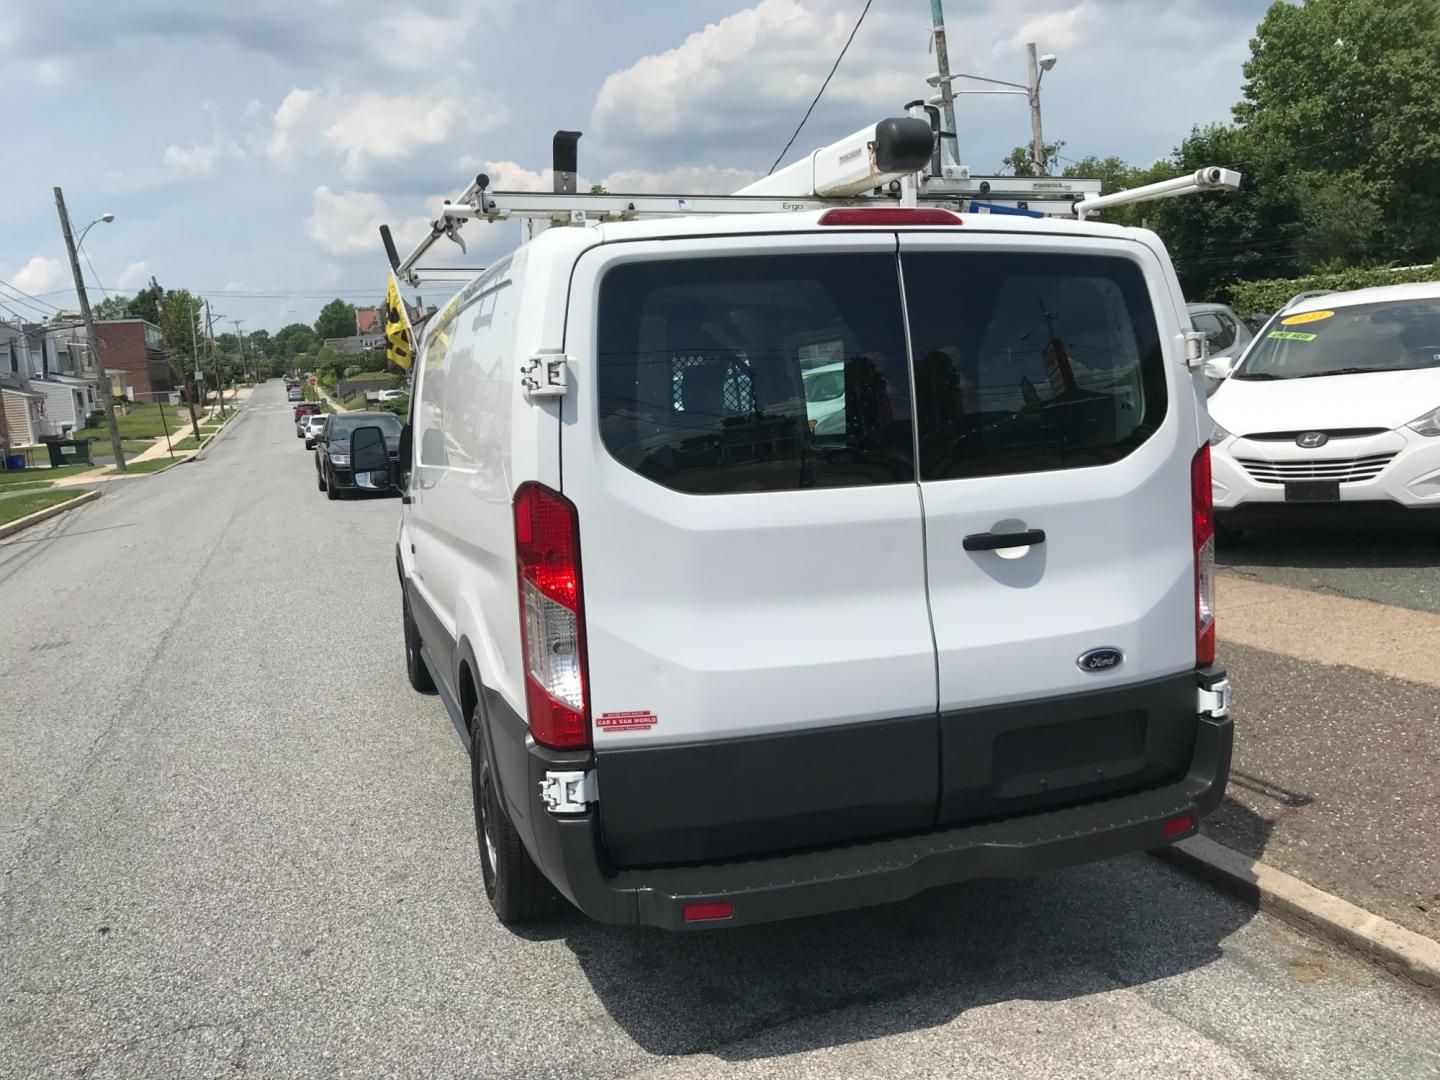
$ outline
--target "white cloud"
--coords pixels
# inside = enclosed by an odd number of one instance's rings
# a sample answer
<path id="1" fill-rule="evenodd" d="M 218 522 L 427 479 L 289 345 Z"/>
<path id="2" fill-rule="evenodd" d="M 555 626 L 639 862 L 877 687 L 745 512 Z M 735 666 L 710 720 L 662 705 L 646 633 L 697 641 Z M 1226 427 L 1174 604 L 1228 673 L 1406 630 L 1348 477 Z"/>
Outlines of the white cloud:
<path id="1" fill-rule="evenodd" d="M 351 181 L 362 179 L 373 162 L 406 160 L 419 148 L 439 144 L 462 132 L 472 135 L 506 120 L 504 109 L 494 105 L 482 111 L 467 109 L 456 95 L 386 95 L 374 92 L 351 94 L 330 90 L 293 89 L 288 93 L 275 112 L 264 150 L 268 157 L 283 168 L 292 168 L 303 156 L 326 151 L 343 155 L 342 176 Z"/>
<path id="2" fill-rule="evenodd" d="M 224 286 L 224 291 L 229 292 L 239 291 L 245 287 L 243 281 L 235 280 L 230 280 Z"/>
<path id="3" fill-rule="evenodd" d="M 672 49 L 646 57 L 606 78 L 596 98 L 590 123 L 599 138 L 658 137 L 686 130 L 719 131 L 746 124 L 758 110 L 788 109 L 812 98 L 854 25 L 853 7 L 830 0 L 764 0 L 706 27 Z M 902 68 L 887 53 L 883 16 L 873 15 L 825 93 L 829 103 L 874 102 L 881 113 L 924 88 L 923 54 L 913 47 L 908 51 L 919 54 Z"/>
<path id="4" fill-rule="evenodd" d="M 60 259 L 35 256 L 9 279 L 16 290 L 33 295 L 39 295 L 52 291 L 61 280 L 64 272 Z"/>
<path id="5" fill-rule="evenodd" d="M 175 180 L 190 180 L 211 176 L 222 159 L 239 159 L 245 155 L 236 143 L 217 134 L 207 143 L 192 142 L 187 148 L 172 144 L 165 150 L 162 158 L 167 178 Z"/>
<path id="6" fill-rule="evenodd" d="M 1069 48 L 1079 44 L 1085 36 L 1085 30 L 1103 24 L 1100 14 L 1091 3 L 1085 2 L 1067 9 L 1045 12 L 1025 22 L 1005 41 L 997 42 L 992 51 L 992 55 L 999 56 L 1008 50 L 1024 49 L 1028 42 L 1043 43 L 1041 51 Z"/>
<path id="7" fill-rule="evenodd" d="M 127 292 L 144 288 L 148 286 L 152 270 L 149 264 L 144 261 L 137 261 L 129 264 L 118 276 L 116 280 L 117 289 Z"/>
<path id="8" fill-rule="evenodd" d="M 36 63 L 33 69 L 36 80 L 42 85 L 51 86 L 57 86 L 65 81 L 67 72 L 65 66 L 60 60 L 53 58 L 47 58 Z"/>
<path id="9" fill-rule="evenodd" d="M 728 194 L 754 181 L 758 174 L 750 170 L 709 166 L 682 166 L 660 171 L 652 171 L 632 169 L 614 171 L 600 182 L 609 191 L 620 193 L 657 193 Z"/>
<path id="10" fill-rule="evenodd" d="M 364 191 L 332 192 L 328 186 L 322 185 L 312 193 L 312 215 L 303 223 L 306 235 L 331 255 L 383 254 L 378 231 L 379 224 L 390 224 L 398 246 L 404 247 L 406 242 L 415 243 L 428 227 L 427 219 L 414 217 L 401 220 L 394 218 L 384 197 L 377 193 Z"/>

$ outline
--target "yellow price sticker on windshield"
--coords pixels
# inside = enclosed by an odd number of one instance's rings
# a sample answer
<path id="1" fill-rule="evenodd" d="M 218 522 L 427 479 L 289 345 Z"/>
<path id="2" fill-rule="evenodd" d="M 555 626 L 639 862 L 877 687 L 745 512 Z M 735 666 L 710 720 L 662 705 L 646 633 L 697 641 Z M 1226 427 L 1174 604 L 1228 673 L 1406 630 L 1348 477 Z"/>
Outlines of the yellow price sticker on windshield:
<path id="1" fill-rule="evenodd" d="M 1302 313 L 1281 319 L 1282 324 L 1287 326 L 1304 324 L 1323 320 L 1333 317 L 1336 312 L 1329 310 Z"/>

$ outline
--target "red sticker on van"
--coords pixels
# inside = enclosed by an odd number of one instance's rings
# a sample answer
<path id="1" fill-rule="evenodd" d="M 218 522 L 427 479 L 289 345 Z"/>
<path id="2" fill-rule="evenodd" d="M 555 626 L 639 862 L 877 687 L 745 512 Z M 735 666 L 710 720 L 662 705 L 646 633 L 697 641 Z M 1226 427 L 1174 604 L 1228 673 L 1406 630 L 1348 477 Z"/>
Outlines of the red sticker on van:
<path id="1" fill-rule="evenodd" d="M 655 726 L 659 717 L 647 710 L 643 711 L 607 712 L 601 714 L 596 721 L 596 726 L 603 729 L 620 731 L 631 730 L 643 730 Z"/>

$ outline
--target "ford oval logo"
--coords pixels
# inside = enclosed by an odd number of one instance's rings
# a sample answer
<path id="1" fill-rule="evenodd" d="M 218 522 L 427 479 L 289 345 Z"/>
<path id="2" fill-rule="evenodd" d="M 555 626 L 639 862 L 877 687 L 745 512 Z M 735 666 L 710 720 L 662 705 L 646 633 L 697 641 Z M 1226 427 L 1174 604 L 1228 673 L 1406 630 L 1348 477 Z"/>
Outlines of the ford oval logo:
<path id="1" fill-rule="evenodd" d="M 1295 440 L 1297 446 L 1311 449 L 1320 447 L 1328 443 L 1329 437 L 1327 433 L 1318 431 L 1302 432 Z"/>
<path id="2" fill-rule="evenodd" d="M 1123 653 L 1118 648 L 1104 647 L 1090 650 L 1079 657 L 1076 662 L 1081 671 L 1093 673 L 1109 670 L 1119 667 L 1123 662 L 1124 658 Z"/>

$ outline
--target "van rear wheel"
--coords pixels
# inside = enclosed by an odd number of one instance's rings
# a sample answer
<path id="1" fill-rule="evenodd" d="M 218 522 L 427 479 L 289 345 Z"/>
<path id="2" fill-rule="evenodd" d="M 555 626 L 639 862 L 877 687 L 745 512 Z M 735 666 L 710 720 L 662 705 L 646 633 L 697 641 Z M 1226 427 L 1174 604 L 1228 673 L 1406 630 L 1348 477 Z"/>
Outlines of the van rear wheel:
<path id="1" fill-rule="evenodd" d="M 498 919 L 505 924 L 519 924 L 541 917 L 553 909 L 555 892 L 534 863 L 501 805 L 493 773 L 479 728 L 478 706 L 471 715 L 471 730 L 475 733 L 471 750 L 473 795 L 477 837 L 486 895 Z"/>

